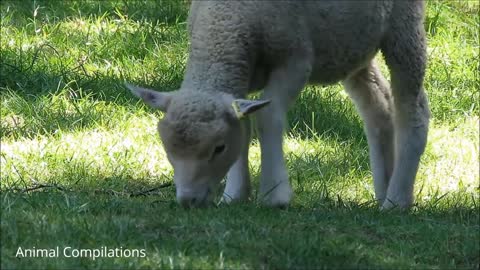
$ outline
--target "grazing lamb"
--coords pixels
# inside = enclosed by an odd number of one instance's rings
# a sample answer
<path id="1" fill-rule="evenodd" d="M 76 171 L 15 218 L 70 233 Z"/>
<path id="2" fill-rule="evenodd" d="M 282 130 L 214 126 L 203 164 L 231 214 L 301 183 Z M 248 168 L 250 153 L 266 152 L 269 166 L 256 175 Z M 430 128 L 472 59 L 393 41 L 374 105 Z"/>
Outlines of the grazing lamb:
<path id="1" fill-rule="evenodd" d="M 227 180 L 223 198 L 225 202 L 242 201 L 248 199 L 251 191 L 248 162 L 250 135 L 249 114 L 256 113 L 261 147 L 261 179 L 259 193 L 265 204 L 272 206 L 285 206 L 289 204 L 292 194 L 282 148 L 282 141 L 287 110 L 307 83 L 329 84 L 341 81 L 364 121 L 369 146 L 376 198 L 383 209 L 397 206 L 405 209 L 412 204 L 414 182 L 420 159 L 426 144 L 429 121 L 429 107 L 423 85 L 426 62 L 426 46 L 423 26 L 424 2 L 399 0 L 356 1 L 192 1 L 189 17 L 190 50 L 184 80 L 179 91 L 162 93 L 127 84 L 133 93 L 148 104 L 165 112 L 165 118 L 159 122 L 158 129 L 169 160 L 173 166 L 178 202 L 184 206 L 199 206 L 210 200 L 211 191 L 227 174 Z M 383 53 L 391 73 L 392 91 L 373 59 L 380 49 Z M 247 100 L 246 95 L 260 89 L 264 92 L 261 100 Z"/>

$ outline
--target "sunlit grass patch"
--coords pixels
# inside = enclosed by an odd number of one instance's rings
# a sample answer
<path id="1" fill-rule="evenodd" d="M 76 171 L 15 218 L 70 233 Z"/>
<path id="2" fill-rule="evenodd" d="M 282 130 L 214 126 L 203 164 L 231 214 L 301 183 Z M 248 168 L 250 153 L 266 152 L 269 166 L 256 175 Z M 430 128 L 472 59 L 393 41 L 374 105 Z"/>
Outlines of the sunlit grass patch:
<path id="1" fill-rule="evenodd" d="M 116 127 L 99 127 L 94 129 L 74 131 L 65 131 L 59 130 L 53 135 L 38 136 L 32 139 L 21 139 L 9 142 L 2 141 L 2 188 L 7 188 L 12 185 L 23 186 L 28 186 L 36 182 L 47 183 L 51 182 L 68 186 L 86 188 L 90 186 L 99 187 L 103 186 L 105 180 L 114 179 L 108 185 L 116 186 L 114 178 L 125 178 L 131 182 L 143 179 L 155 182 L 168 181 L 171 174 L 171 168 L 168 163 L 155 131 L 148 133 L 155 125 L 154 117 L 140 117 L 126 113 L 122 118 L 116 120 Z"/>
<path id="2" fill-rule="evenodd" d="M 452 203 L 457 200 L 462 203 L 469 201 L 472 206 L 479 202 L 479 165 L 478 161 L 479 153 L 479 146 L 478 142 L 479 134 L 478 117 L 470 117 L 450 125 L 443 125 L 433 124 L 429 136 L 429 140 L 425 155 L 423 159 L 423 165 L 419 171 L 419 179 L 417 182 L 417 188 L 421 188 L 422 193 L 418 194 L 420 203 L 428 204 L 432 200 L 438 199 L 439 196 L 451 196 L 454 200 L 449 201 Z M 432 194 L 436 195 L 436 198 L 432 198 Z M 467 200 L 460 200 L 463 196 Z"/>
<path id="3" fill-rule="evenodd" d="M 63 178 L 67 175 L 75 175 L 76 170 L 81 169 L 85 178 L 74 183 L 84 188 L 90 185 L 97 187 L 102 186 L 102 181 L 115 178 L 146 179 L 153 184 L 171 180 L 172 169 L 167 160 L 156 131 L 157 116 L 145 114 L 136 115 L 129 112 L 119 113 L 112 126 L 78 131 L 59 130 L 53 135 L 38 136 L 32 139 L 19 139 L 2 142 L 2 188 L 7 188 L 15 184 L 30 185 L 29 181 L 61 183 L 67 185 L 72 185 L 72 179 Z M 285 150 L 292 183 L 297 191 L 300 202 L 305 191 L 309 194 L 317 194 L 316 199 L 333 195 L 362 203 L 373 199 L 373 187 L 368 160 L 368 147 L 363 143 L 343 141 L 320 136 L 310 139 L 288 136 L 285 142 Z M 430 132 L 428 146 L 420 167 L 416 188 L 419 205 L 428 205 L 429 201 L 442 196 L 447 200 L 453 194 L 465 197 L 462 202 L 473 206 L 474 200 L 478 200 L 478 140 L 477 118 L 470 118 L 454 126 L 432 125 Z M 258 178 L 260 167 L 260 151 L 257 140 L 250 149 L 251 171 Z"/>
<path id="4" fill-rule="evenodd" d="M 453 116 L 474 115 L 479 115 L 478 103 L 480 84 L 478 77 L 478 65 L 480 37 L 478 30 L 480 19 L 478 15 L 479 6 L 477 1 L 427 1 L 427 16 L 425 26 L 428 36 L 428 66 L 425 83 L 429 98 L 433 105 L 431 109 L 435 117 L 440 120 L 452 120 Z"/>

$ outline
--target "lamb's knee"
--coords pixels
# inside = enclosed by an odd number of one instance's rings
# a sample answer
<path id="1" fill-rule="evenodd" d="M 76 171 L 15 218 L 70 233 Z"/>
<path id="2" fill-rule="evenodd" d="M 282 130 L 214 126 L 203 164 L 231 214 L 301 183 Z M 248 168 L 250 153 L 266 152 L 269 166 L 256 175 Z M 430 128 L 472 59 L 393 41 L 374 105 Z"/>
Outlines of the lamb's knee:
<path id="1" fill-rule="evenodd" d="M 430 111 L 426 94 L 421 87 L 418 94 L 404 95 L 396 99 L 395 100 L 395 123 L 398 128 L 415 128 L 419 130 L 419 131 L 426 130 L 428 131 L 428 127 L 430 118 Z"/>

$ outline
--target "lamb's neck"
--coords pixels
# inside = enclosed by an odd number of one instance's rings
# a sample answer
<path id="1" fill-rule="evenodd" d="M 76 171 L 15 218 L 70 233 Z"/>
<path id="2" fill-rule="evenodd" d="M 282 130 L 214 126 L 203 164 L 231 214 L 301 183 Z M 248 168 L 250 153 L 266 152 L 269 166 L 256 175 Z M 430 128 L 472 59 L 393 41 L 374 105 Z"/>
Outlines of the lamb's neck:
<path id="1" fill-rule="evenodd" d="M 241 61 L 229 61 L 221 60 L 213 61 L 211 59 L 189 59 L 187 66 L 182 88 L 203 91 L 217 91 L 231 94 L 236 97 L 244 97 L 248 94 L 249 78 L 248 64 Z"/>

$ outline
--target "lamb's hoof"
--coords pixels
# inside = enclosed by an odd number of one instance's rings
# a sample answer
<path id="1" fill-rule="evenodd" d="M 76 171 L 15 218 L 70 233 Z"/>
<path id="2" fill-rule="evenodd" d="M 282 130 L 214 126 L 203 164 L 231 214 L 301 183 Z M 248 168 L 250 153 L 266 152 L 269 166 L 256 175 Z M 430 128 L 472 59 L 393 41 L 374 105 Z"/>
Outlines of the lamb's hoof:
<path id="1" fill-rule="evenodd" d="M 224 193 L 220 201 L 220 204 L 231 204 L 247 202 L 249 196 L 231 196 L 228 194 Z"/>
<path id="2" fill-rule="evenodd" d="M 386 198 L 380 208 L 381 211 L 394 210 L 392 209 L 399 210 L 406 210 L 410 208 L 412 204 L 412 200 L 394 200 Z"/>
<path id="3" fill-rule="evenodd" d="M 260 194 L 265 194 L 261 197 L 261 201 L 265 206 L 277 208 L 286 208 L 289 204 L 291 200 L 293 193 L 291 188 L 289 184 L 285 182 L 285 184 L 278 185 L 278 186 L 264 193 L 263 192 Z"/>

